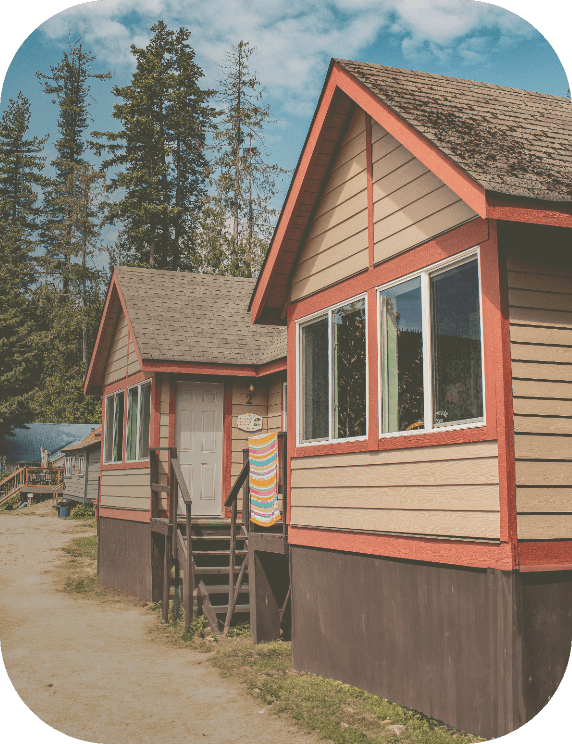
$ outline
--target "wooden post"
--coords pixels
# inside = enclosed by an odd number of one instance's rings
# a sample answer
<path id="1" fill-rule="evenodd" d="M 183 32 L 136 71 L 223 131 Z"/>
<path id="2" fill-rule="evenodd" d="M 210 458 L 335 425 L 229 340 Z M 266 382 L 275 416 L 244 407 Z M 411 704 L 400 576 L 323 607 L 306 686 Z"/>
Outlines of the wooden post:
<path id="1" fill-rule="evenodd" d="M 233 598 L 234 590 L 234 574 L 236 555 L 236 530 L 237 508 L 237 498 L 235 498 L 232 503 L 231 508 L 231 518 L 230 541 L 229 568 L 229 579 L 228 602 L 230 607 Z"/>
<path id="2" fill-rule="evenodd" d="M 282 507 L 282 512 L 283 534 L 285 538 L 287 531 L 287 524 L 286 520 L 287 510 L 287 477 L 288 471 L 287 467 L 286 446 L 287 441 L 286 432 L 281 432 L 279 436 L 281 440 L 281 453 L 282 459 L 281 463 L 282 471 L 282 491 L 283 489 L 282 498 L 283 502 Z"/>
<path id="3" fill-rule="evenodd" d="M 184 595 L 185 632 L 189 632 L 194 613 L 194 577 L 191 538 L 191 505 L 186 503 L 186 525 L 187 547 L 187 564 L 184 569 L 185 584 Z"/>
<path id="4" fill-rule="evenodd" d="M 170 589 L 171 567 L 171 537 L 168 533 L 165 537 L 164 563 L 163 578 L 163 588 L 162 611 L 162 620 L 164 623 L 168 623 Z"/>

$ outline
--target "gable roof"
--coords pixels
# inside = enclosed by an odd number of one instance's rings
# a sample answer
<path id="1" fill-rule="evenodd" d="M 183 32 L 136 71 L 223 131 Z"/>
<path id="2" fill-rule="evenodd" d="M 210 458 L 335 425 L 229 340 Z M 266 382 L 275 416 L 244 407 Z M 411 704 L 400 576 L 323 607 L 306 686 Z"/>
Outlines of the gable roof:
<path id="1" fill-rule="evenodd" d="M 62 452 L 66 452 L 82 450 L 86 449 L 95 445 L 101 445 L 102 429 L 101 424 L 97 429 L 93 430 L 90 434 L 80 441 L 73 443 L 62 448 Z"/>
<path id="2" fill-rule="evenodd" d="M 333 59 L 268 252 L 250 302 L 253 322 L 284 322 L 285 303 L 292 275 L 319 200 L 320 191 L 355 107 L 359 106 L 394 137 L 481 217 L 572 227 L 572 105 L 568 99 L 488 84 L 364 63 Z"/>
<path id="3" fill-rule="evenodd" d="M 143 370 L 150 371 L 162 363 L 258 367 L 286 357 L 286 332 L 284 328 L 270 325 L 254 326 L 251 321 L 248 305 L 255 283 L 254 279 L 137 268 L 120 266 L 115 268 L 100 326 L 100 336 L 95 346 L 85 385 L 86 391 L 101 385 L 106 361 L 117 318 L 121 309 L 125 312 Z"/>
<path id="4" fill-rule="evenodd" d="M 97 428 L 98 424 L 70 424 L 48 423 L 26 423 L 27 429 L 16 429 L 14 436 L 5 436 L 4 444 L 7 460 L 13 462 L 40 462 L 40 447 L 47 449 L 50 457 L 64 447 L 85 437 Z"/>

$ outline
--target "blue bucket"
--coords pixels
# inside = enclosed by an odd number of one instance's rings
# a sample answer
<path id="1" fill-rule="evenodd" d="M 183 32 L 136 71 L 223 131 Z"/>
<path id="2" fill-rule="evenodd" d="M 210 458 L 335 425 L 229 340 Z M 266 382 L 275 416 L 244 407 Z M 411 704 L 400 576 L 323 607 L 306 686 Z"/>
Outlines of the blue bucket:
<path id="1" fill-rule="evenodd" d="M 59 517 L 62 518 L 66 518 L 70 516 L 70 508 L 68 507 L 59 507 Z"/>

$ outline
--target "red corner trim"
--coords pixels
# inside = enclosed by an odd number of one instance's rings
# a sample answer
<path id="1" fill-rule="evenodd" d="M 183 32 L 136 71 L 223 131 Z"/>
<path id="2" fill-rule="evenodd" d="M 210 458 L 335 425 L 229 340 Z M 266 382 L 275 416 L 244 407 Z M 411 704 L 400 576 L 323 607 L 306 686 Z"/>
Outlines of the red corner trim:
<path id="1" fill-rule="evenodd" d="M 101 506 L 99 508 L 99 517 L 118 519 L 130 521 L 149 523 L 150 521 L 150 511 L 137 511 L 128 509 L 124 509 Z"/>
<path id="2" fill-rule="evenodd" d="M 572 567 L 572 541 L 532 541 L 530 542 L 519 542 L 518 547 L 519 567 L 521 571 L 548 570 L 567 570 Z"/>
<path id="3" fill-rule="evenodd" d="M 366 152 L 367 198 L 368 220 L 368 244 L 369 266 L 370 270 L 374 265 L 374 219 L 373 196 L 373 172 L 372 157 L 371 128 L 372 124 L 371 117 L 365 115 Z"/>

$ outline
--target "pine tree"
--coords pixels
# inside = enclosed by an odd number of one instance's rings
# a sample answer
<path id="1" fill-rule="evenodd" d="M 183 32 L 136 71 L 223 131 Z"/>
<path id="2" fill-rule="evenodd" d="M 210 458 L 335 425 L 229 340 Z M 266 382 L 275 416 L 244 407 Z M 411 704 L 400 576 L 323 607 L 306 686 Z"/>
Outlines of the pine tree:
<path id="1" fill-rule="evenodd" d="M 106 80 L 112 77 L 112 72 L 96 73 L 92 64 L 97 57 L 84 49 L 81 37 L 65 52 L 59 65 L 50 67 L 51 75 L 36 72 L 46 94 L 53 96 L 52 102 L 59 107 L 58 129 L 59 137 L 55 142 L 57 157 L 51 162 L 56 174 L 44 192 L 44 211 L 45 219 L 42 235 L 49 271 L 60 279 L 64 294 L 69 294 L 72 277 L 72 261 L 75 256 L 69 211 L 74 201 L 73 186 L 77 169 L 87 165 L 84 155 L 87 146 L 83 136 L 92 118 L 89 113 L 90 80 Z M 68 198 L 63 198 L 62 189 L 64 183 L 71 189 Z"/>
<path id="2" fill-rule="evenodd" d="M 117 249 L 130 263 L 174 270 L 193 268 L 196 264 L 196 224 L 204 198 L 208 167 L 204 152 L 206 133 L 212 126 L 214 111 L 207 103 L 213 91 L 200 89 L 198 82 L 204 74 L 194 60 L 195 53 L 188 43 L 190 32 L 182 27 L 176 32 L 169 30 L 164 22 L 158 21 L 151 29 L 153 37 L 145 49 L 130 47 L 138 65 L 129 86 L 113 88 L 113 94 L 124 102 L 114 104 L 113 117 L 122 123 L 120 132 L 94 132 L 92 146 L 98 155 L 105 151 L 108 155 L 101 168 L 119 170 L 108 186 L 110 192 L 123 191 L 122 196 L 108 207 L 107 222 L 122 224 Z"/>
<path id="3" fill-rule="evenodd" d="M 258 272 L 267 250 L 272 228 L 272 223 L 277 213 L 270 204 L 277 191 L 276 178 L 287 172 L 267 162 L 268 154 L 265 147 L 264 128 L 270 121 L 270 108 L 261 104 L 263 92 L 255 74 L 250 73 L 249 60 L 255 50 L 246 41 L 241 41 L 227 54 L 226 63 L 223 67 L 224 77 L 219 83 L 219 100 L 224 106 L 222 122 L 215 134 L 215 144 L 219 154 L 214 163 L 214 186 L 217 196 L 216 201 L 221 211 L 219 218 L 230 226 L 230 253 L 217 269 L 217 273 L 228 273 L 238 276 L 251 276 Z"/>
<path id="4" fill-rule="evenodd" d="M 20 92 L 15 100 L 11 100 L 0 122 L 0 449 L 6 435 L 22 425 L 29 416 L 36 367 L 35 354 L 35 331 L 30 296 L 32 286 L 35 280 L 35 266 L 32 254 L 37 244 L 35 236 L 39 211 L 34 187 L 43 185 L 42 171 L 45 159 L 40 155 L 47 137 L 27 139 L 30 116 L 29 102 Z"/>

